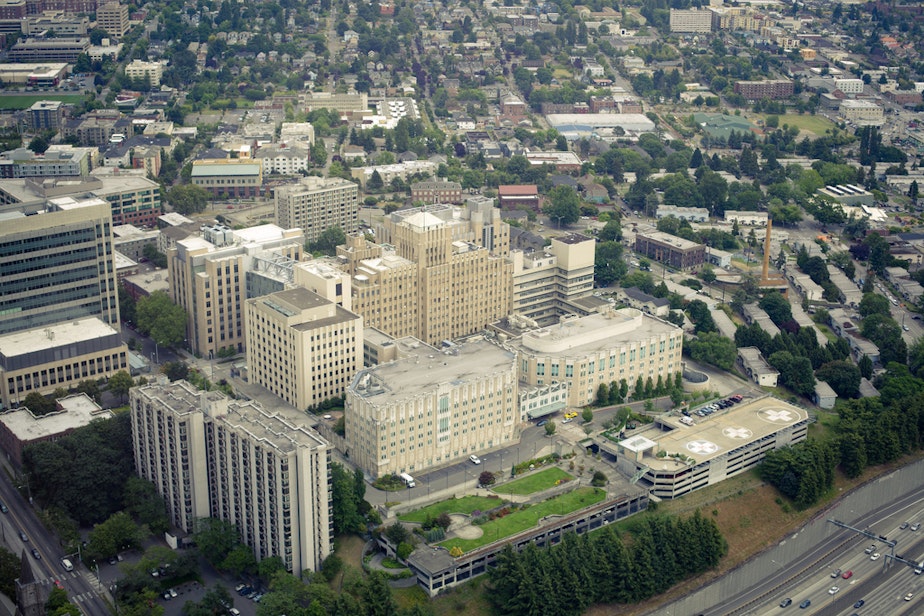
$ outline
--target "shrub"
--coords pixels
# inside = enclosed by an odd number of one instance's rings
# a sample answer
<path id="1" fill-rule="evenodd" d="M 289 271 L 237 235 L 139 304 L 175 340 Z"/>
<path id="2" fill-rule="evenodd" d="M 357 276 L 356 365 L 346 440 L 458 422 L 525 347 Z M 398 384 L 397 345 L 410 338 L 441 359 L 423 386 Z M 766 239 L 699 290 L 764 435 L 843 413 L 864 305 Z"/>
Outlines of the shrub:
<path id="1" fill-rule="evenodd" d="M 396 553 L 399 559 L 403 561 L 407 559 L 414 550 L 414 546 L 412 544 L 405 542 L 401 542 L 397 548 Z"/>

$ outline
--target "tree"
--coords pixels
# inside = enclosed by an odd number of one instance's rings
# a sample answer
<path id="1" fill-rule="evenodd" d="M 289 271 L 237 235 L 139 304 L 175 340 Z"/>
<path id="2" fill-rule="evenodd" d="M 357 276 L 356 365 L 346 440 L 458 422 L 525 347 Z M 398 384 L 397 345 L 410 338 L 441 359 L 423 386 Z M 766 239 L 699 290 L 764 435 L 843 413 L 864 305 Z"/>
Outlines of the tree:
<path id="1" fill-rule="evenodd" d="M 858 395 L 861 376 L 860 370 L 857 365 L 849 361 L 842 360 L 838 360 L 827 363 L 820 367 L 816 373 L 817 378 L 828 383 L 840 398 L 853 398 Z"/>
<path id="2" fill-rule="evenodd" d="M 197 521 L 194 539 L 200 553 L 214 566 L 219 567 L 239 542 L 239 534 L 237 528 L 229 522 L 215 518 L 202 518 Z"/>
<path id="3" fill-rule="evenodd" d="M 365 616 L 397 616 L 398 610 L 386 577 L 380 572 L 373 570 L 365 582 L 362 594 L 362 599 L 365 606 Z"/>
<path id="4" fill-rule="evenodd" d="M 167 194 L 167 202 L 179 213 L 185 215 L 199 213 L 205 210 L 210 195 L 208 191 L 201 187 L 195 184 L 187 184 L 185 185 L 177 185 L 171 188 Z"/>
<path id="5" fill-rule="evenodd" d="M 113 556 L 121 550 L 140 547 L 150 534 L 147 528 L 139 527 L 126 512 L 117 512 L 111 516 L 104 522 L 97 524 L 89 534 L 86 552 L 90 559 L 95 559 Z"/>
<path id="6" fill-rule="evenodd" d="M 584 423 L 589 423 L 593 421 L 594 413 L 590 407 L 585 407 L 582 412 L 582 419 Z"/>
<path id="7" fill-rule="evenodd" d="M 21 559 L 11 552 L 4 546 L 0 546 L 0 592 L 9 597 L 16 597 L 15 581 L 20 576 L 21 568 Z"/>
<path id="8" fill-rule="evenodd" d="M 230 571 L 236 578 L 246 571 L 253 571 L 256 567 L 256 561 L 253 552 L 249 547 L 242 544 L 236 544 L 221 563 L 219 568 Z"/>
<path id="9" fill-rule="evenodd" d="M 873 372 L 873 364 L 871 359 L 867 355 L 863 355 L 863 357 L 859 360 L 858 364 L 858 368 L 860 372 L 862 378 L 871 379 Z"/>
<path id="10" fill-rule="evenodd" d="M 555 434 L 556 430 L 556 425 L 554 421 L 549 421 L 545 426 L 546 435 L 550 437 Z"/>
<path id="11" fill-rule="evenodd" d="M 30 150 L 37 154 L 44 154 L 48 149 L 50 144 L 43 136 L 39 135 L 33 138 L 30 142 L 28 148 Z"/>
<path id="12" fill-rule="evenodd" d="M 68 600 L 67 591 L 62 588 L 53 587 L 45 604 L 45 613 L 49 616 L 80 616 L 82 613 L 79 608 Z"/>
<path id="13" fill-rule="evenodd" d="M 795 356 L 788 351 L 778 351 L 770 355 L 768 361 L 779 373 L 779 379 L 782 385 L 788 388 L 798 395 L 809 395 L 814 391 L 815 383 L 815 378 L 812 371 L 811 361 L 806 357 Z"/>
<path id="14" fill-rule="evenodd" d="M 496 480 L 494 474 L 489 471 L 484 471 L 480 473 L 478 483 L 482 486 L 489 486 L 494 484 Z"/>
<path id="15" fill-rule="evenodd" d="M 770 292 L 765 294 L 759 303 L 759 307 L 765 311 L 770 317 L 774 324 L 780 326 L 793 320 L 791 308 L 789 301 L 777 292 Z"/>
<path id="16" fill-rule="evenodd" d="M 333 462 L 331 468 L 333 523 L 335 534 L 352 533 L 358 533 L 364 531 L 365 523 L 360 512 L 361 500 L 357 498 L 357 489 L 355 484 L 356 476 L 345 469 L 341 464 Z M 362 481 L 361 474 L 358 480 Z"/>
<path id="17" fill-rule="evenodd" d="M 134 385 L 134 381 L 130 374 L 125 370 L 121 370 L 110 377 L 108 385 L 109 392 L 119 397 L 120 401 L 125 399 L 129 391 Z"/>
<path id="18" fill-rule="evenodd" d="M 346 235 L 340 227 L 335 226 L 327 229 L 320 233 L 316 241 L 312 242 L 308 242 L 307 247 L 308 251 L 314 253 L 321 253 L 330 256 L 335 256 L 337 247 L 346 243 Z"/>
<path id="19" fill-rule="evenodd" d="M 580 199 L 578 195 L 571 186 L 564 185 L 560 185 L 553 188 L 548 194 L 549 200 L 542 212 L 557 222 L 559 227 L 572 224 L 578 221 L 580 217 Z"/>
<path id="20" fill-rule="evenodd" d="M 147 526 L 153 534 L 161 535 L 169 529 L 169 521 L 167 515 L 165 502 L 152 483 L 135 475 L 128 477 L 125 483 L 123 497 L 123 502 L 125 509 L 139 524 Z"/>
<path id="21" fill-rule="evenodd" d="M 137 324 L 143 332 L 147 332 L 156 343 L 165 346 L 172 346 L 180 343 L 185 339 L 187 320 L 187 314 L 185 310 L 172 302 L 165 291 L 156 291 L 151 294 L 142 298 L 137 302 L 136 309 Z"/>
<path id="22" fill-rule="evenodd" d="M 919 197 L 919 186 L 917 180 L 913 180 L 909 187 L 908 196 L 912 203 L 916 205 Z"/>
<path id="23" fill-rule="evenodd" d="M 890 303 L 888 299 L 882 295 L 874 292 L 870 292 L 864 294 L 859 305 L 858 311 L 861 316 L 865 318 L 872 315 L 877 314 L 887 316 L 891 316 Z"/>
<path id="24" fill-rule="evenodd" d="M 734 341 L 715 332 L 707 332 L 698 335 L 697 338 L 688 340 L 685 344 L 685 350 L 689 351 L 690 357 L 695 360 L 705 362 L 726 370 L 732 369 L 737 355 L 737 351 Z"/>
<path id="25" fill-rule="evenodd" d="M 29 409 L 34 416 L 41 416 L 57 411 L 56 402 L 34 391 L 26 395 L 22 402 L 22 406 Z"/>

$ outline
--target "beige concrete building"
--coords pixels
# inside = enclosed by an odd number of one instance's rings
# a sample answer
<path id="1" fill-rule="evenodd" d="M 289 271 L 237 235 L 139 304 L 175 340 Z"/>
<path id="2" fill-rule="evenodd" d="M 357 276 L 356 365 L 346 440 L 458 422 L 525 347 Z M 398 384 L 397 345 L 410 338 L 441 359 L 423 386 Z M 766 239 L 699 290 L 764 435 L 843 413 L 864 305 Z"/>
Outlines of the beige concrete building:
<path id="1" fill-rule="evenodd" d="M 671 32 L 684 33 L 710 33 L 712 30 L 713 14 L 711 11 L 703 9 L 670 9 L 669 22 Z"/>
<path id="2" fill-rule="evenodd" d="M 59 388 L 68 389 L 77 385 L 80 381 L 107 378 L 121 370 L 128 370 L 128 350 L 117 330 L 96 317 L 64 322 L 35 329 L 18 331 L 0 336 L 0 380 L 2 387 L 0 402 L 5 409 L 18 404 L 31 392 L 48 395 Z"/>
<path id="3" fill-rule="evenodd" d="M 280 556 L 287 570 L 296 574 L 306 569 L 316 570 L 332 550 L 331 489 L 329 481 L 330 445 L 308 426 L 301 414 L 286 409 L 266 409 L 256 402 L 232 400 L 219 391 L 201 392 L 185 381 L 132 388 L 130 395 L 134 455 L 137 474 L 153 483 L 166 502 L 170 522 L 187 532 L 193 532 L 198 518 L 215 517 L 234 524 L 258 561 L 271 556 Z"/>
<path id="4" fill-rule="evenodd" d="M 859 124 L 863 124 L 878 125 L 884 123 L 884 112 L 881 106 L 869 100 L 845 100 L 841 101 L 839 110 L 841 116 L 850 121 Z"/>
<path id="5" fill-rule="evenodd" d="M 326 230 L 333 227 L 338 227 L 346 233 L 354 233 L 357 229 L 359 201 L 359 188 L 357 184 L 341 178 L 325 178 L 310 176 L 301 179 L 297 184 L 282 185 L 276 189 L 274 198 L 277 224 L 285 228 L 302 228 L 307 241 L 315 241 Z"/>
<path id="6" fill-rule="evenodd" d="M 324 400 L 343 396 L 349 383 L 362 365 L 363 351 L 363 331 L 362 318 L 338 305 L 306 289 L 294 288 L 262 297 L 247 300 L 247 322 L 246 331 L 249 380 L 264 387 L 300 410 L 316 406 Z"/>
<path id="7" fill-rule="evenodd" d="M 542 326 L 557 322 L 558 317 L 568 312 L 563 303 L 591 294 L 593 289 L 595 254 L 595 240 L 577 233 L 552 238 L 550 246 L 545 247 L 542 252 L 526 253 L 514 249 L 510 254 L 513 266 L 512 312 L 535 321 Z"/>
<path id="8" fill-rule="evenodd" d="M 518 355 L 518 375 L 520 382 L 532 386 L 540 386 L 557 381 L 567 381 L 569 386 L 568 406 L 581 407 L 594 402 L 599 384 L 626 381 L 631 394 L 639 377 L 645 383 L 649 377 L 655 385 L 660 378 L 665 381 L 681 371 L 682 332 L 680 328 L 631 308 L 625 308 L 583 317 L 562 318 L 560 324 L 527 332 L 518 338 L 505 342 L 506 346 Z"/>
<path id="9" fill-rule="evenodd" d="M 102 5 L 96 10 L 97 22 L 97 27 L 103 29 L 111 36 L 116 38 L 120 38 L 130 30 L 129 13 L 128 6 L 115 2 Z"/>
<path id="10" fill-rule="evenodd" d="M 515 353 L 483 340 L 453 346 L 441 352 L 422 344 L 408 357 L 363 370 L 354 379 L 347 392 L 345 416 L 346 438 L 350 458 L 372 477 L 401 472 L 414 472 L 466 458 L 472 454 L 510 443 L 515 438 L 520 421 Z"/>
<path id="11" fill-rule="evenodd" d="M 392 213 L 375 232 L 379 245 L 354 237 L 337 253 L 352 276 L 353 310 L 364 317 L 365 323 L 397 338 L 410 335 L 433 344 L 481 331 L 487 324 L 510 313 L 512 265 L 509 259 L 509 226 L 500 219 L 500 210 L 489 206 L 460 208 L 447 205 L 432 205 L 422 208 L 412 208 Z"/>
<path id="12" fill-rule="evenodd" d="M 111 207 L 97 197 L 79 200 L 69 197 L 42 199 L 32 197 L 29 203 L 0 205 L 0 334 L 41 327 L 65 321 L 96 317 L 111 325 L 119 325 L 119 314 L 113 244 Z"/>
<path id="13" fill-rule="evenodd" d="M 164 66 L 159 62 L 150 62 L 136 59 L 125 66 L 125 72 L 126 76 L 134 80 L 140 80 L 149 79 L 150 83 L 153 88 L 159 88 L 163 74 Z"/>
<path id="14" fill-rule="evenodd" d="M 226 347 L 242 350 L 245 341 L 244 326 L 244 303 L 248 297 L 256 297 L 284 289 L 292 281 L 294 264 L 301 258 L 304 240 L 300 229 L 282 229 L 274 225 L 264 225 L 236 231 L 220 225 L 206 229 L 203 237 L 193 237 L 178 241 L 167 253 L 172 300 L 189 313 L 187 337 L 191 350 L 207 357 Z"/>

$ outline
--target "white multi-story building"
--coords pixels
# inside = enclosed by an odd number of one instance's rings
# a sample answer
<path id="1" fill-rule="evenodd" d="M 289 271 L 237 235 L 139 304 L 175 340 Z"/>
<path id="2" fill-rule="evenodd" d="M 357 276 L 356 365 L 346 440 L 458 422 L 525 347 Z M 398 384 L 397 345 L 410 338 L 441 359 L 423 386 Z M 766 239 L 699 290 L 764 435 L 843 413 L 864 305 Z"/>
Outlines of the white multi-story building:
<path id="1" fill-rule="evenodd" d="M 218 391 L 202 392 L 183 380 L 168 384 L 154 384 L 133 388 L 130 393 L 134 461 L 139 475 L 153 483 L 164 499 L 172 523 L 187 532 L 194 532 L 197 518 L 216 517 L 234 524 L 258 561 L 275 555 L 281 558 L 287 570 L 297 574 L 306 569 L 316 570 L 332 550 L 331 489 L 328 476 L 330 445 L 308 426 L 301 414 L 283 409 L 268 410 L 256 402 L 232 400 Z"/>
<path id="2" fill-rule="evenodd" d="M 594 402 L 600 384 L 620 383 L 624 379 L 632 392 L 639 378 L 645 384 L 650 377 L 655 386 L 660 378 L 665 384 L 681 371 L 682 332 L 680 328 L 632 308 L 626 308 L 619 310 L 609 309 L 602 313 L 581 317 L 562 318 L 560 324 L 528 331 L 518 338 L 507 342 L 506 346 L 517 353 L 519 382 L 534 386 L 540 386 L 557 381 L 567 381 L 569 388 L 568 406 L 580 407 Z"/>
<path id="3" fill-rule="evenodd" d="M 260 148 L 253 157 L 262 161 L 264 174 L 294 175 L 309 168 L 310 164 L 310 154 L 307 148 L 283 145 L 271 145 Z"/>
<path id="4" fill-rule="evenodd" d="M 556 321 L 559 316 L 569 311 L 564 303 L 592 294 L 595 254 L 595 240 L 577 233 L 552 238 L 550 245 L 539 253 L 525 253 L 519 250 L 511 250 L 510 255 L 513 266 L 513 313 L 534 320 L 541 325 L 548 325 Z"/>
<path id="5" fill-rule="evenodd" d="M 703 9 L 699 10 L 695 9 L 688 10 L 680 9 L 670 9 L 670 32 L 687 33 L 708 33 L 712 32 L 713 14 L 711 11 Z"/>
<path id="6" fill-rule="evenodd" d="M 834 82 L 835 88 L 846 94 L 861 94 L 864 90 L 864 83 L 862 79 L 835 79 Z"/>
<path id="7" fill-rule="evenodd" d="M 275 208 L 277 224 L 287 228 L 303 228 L 307 242 L 314 241 L 326 230 L 333 227 L 338 227 L 345 233 L 353 233 L 357 230 L 359 201 L 359 188 L 355 183 L 341 178 L 325 178 L 310 176 L 301 179 L 298 183 L 281 186 L 275 190 Z"/>
<path id="8" fill-rule="evenodd" d="M 305 288 L 294 288 L 247 301 L 247 355 L 250 381 L 263 386 L 299 409 L 306 409 L 328 399 L 343 396 L 348 385 L 362 365 L 363 351 L 363 318 Z"/>
<path id="9" fill-rule="evenodd" d="M 345 418 L 346 437 L 351 459 L 370 475 L 376 477 L 391 473 L 412 472 L 462 459 L 481 451 L 510 443 L 517 434 L 520 417 L 515 354 L 483 339 L 452 346 L 441 351 L 422 343 L 406 357 L 361 371 L 347 390 Z"/>
<path id="10" fill-rule="evenodd" d="M 151 62 L 135 59 L 124 67 L 125 75 L 131 79 L 136 80 L 140 80 L 149 79 L 151 87 L 155 88 L 159 87 L 163 76 L 164 65 L 159 62 Z"/>
<path id="11" fill-rule="evenodd" d="M 884 112 L 881 106 L 871 101 L 863 100 L 843 100 L 840 105 L 840 114 L 846 119 L 859 124 L 869 124 L 878 125 L 883 123 L 884 119 Z"/>

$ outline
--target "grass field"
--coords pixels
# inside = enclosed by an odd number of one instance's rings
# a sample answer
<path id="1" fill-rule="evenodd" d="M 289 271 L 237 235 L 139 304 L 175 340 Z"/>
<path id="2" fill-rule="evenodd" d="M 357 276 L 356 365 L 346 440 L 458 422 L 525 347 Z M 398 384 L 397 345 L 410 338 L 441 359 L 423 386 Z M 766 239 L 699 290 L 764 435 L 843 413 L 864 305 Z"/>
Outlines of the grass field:
<path id="1" fill-rule="evenodd" d="M 490 543 L 507 537 L 535 526 L 541 518 L 551 515 L 564 515 L 602 501 L 606 495 L 605 491 L 600 489 L 584 487 L 548 500 L 528 508 L 488 522 L 480 526 L 484 534 L 478 539 L 451 539 L 438 544 L 450 550 L 454 547 L 459 547 L 464 553 Z"/>
<path id="2" fill-rule="evenodd" d="M 504 502 L 500 499 L 495 497 L 466 496 L 462 498 L 441 501 L 427 507 L 399 516 L 400 521 L 422 523 L 429 517 L 434 518 L 443 513 L 469 514 L 477 510 L 486 511 L 498 507 Z"/>
<path id="3" fill-rule="evenodd" d="M 787 114 L 779 117 L 779 126 L 781 127 L 785 124 L 797 127 L 802 131 L 810 132 L 818 136 L 823 136 L 827 129 L 834 127 L 834 124 L 822 116 L 806 114 Z M 765 121 L 768 115 L 762 115 Z"/>
<path id="4" fill-rule="evenodd" d="M 27 109 L 32 106 L 35 102 L 43 100 L 53 100 L 76 104 L 81 102 L 85 99 L 84 95 L 66 94 L 36 94 L 34 95 L 0 95 L 0 109 L 15 109 L 13 110 Z"/>
<path id="5" fill-rule="evenodd" d="M 562 481 L 568 481 L 575 478 L 566 472 L 557 467 L 551 467 L 542 471 L 497 487 L 493 490 L 500 494 L 506 494 L 525 495 L 537 492 L 553 487 Z"/>

